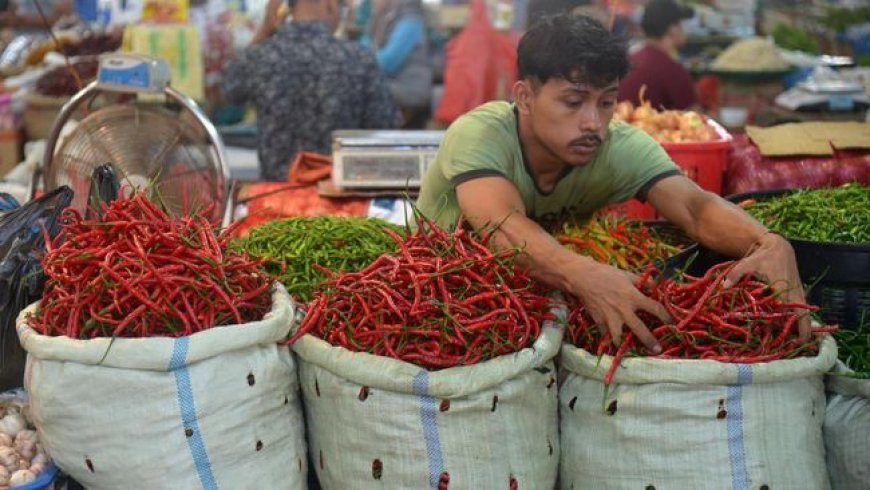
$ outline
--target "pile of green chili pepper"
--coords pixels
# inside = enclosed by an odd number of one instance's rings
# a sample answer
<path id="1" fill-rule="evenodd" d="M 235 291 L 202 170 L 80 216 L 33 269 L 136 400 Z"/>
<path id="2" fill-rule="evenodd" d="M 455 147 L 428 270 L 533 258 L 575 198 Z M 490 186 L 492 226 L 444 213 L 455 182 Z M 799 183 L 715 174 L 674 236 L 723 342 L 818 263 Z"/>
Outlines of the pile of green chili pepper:
<path id="1" fill-rule="evenodd" d="M 323 217 L 310 218 L 299 217 L 269 222 L 252 229 L 246 237 L 233 242 L 233 247 L 265 261 L 266 270 L 273 277 L 282 282 L 294 299 L 304 302 L 310 301 L 317 287 L 326 277 L 315 265 L 335 272 L 358 271 L 382 254 L 398 249 L 396 243 L 385 230 L 401 232 L 401 228 L 376 218 L 349 217 Z"/>
<path id="2" fill-rule="evenodd" d="M 552 318 L 551 301 L 525 271 L 516 265 L 518 251 L 513 249 L 491 252 L 487 247 L 490 235 L 480 236 L 463 228 L 461 222 L 451 234 L 421 217 L 417 224 L 417 231 L 407 238 L 390 231 L 399 248 L 398 252 L 382 255 L 360 272 L 347 272 L 331 276 L 316 294 L 303 321 L 289 343 L 293 343 L 308 333 L 348 350 L 395 358 L 429 369 L 441 369 L 461 365 L 472 365 L 498 356 L 516 352 L 532 344 L 540 334 L 544 321 Z"/>
<path id="3" fill-rule="evenodd" d="M 583 225 L 565 224 L 557 238 L 560 243 L 577 253 L 591 257 L 597 261 L 628 270 L 640 269 L 650 264 L 667 259 L 680 251 L 680 247 L 668 243 L 651 228 L 645 225 L 642 221 L 607 216 L 594 219 Z"/>
<path id="4" fill-rule="evenodd" d="M 870 379 L 870 320 L 863 322 L 858 329 L 854 330 L 843 329 L 833 333 L 834 336 L 837 341 L 839 357 L 855 374 L 857 378 Z"/>
<path id="5" fill-rule="evenodd" d="M 781 196 L 761 201 L 752 199 L 737 203 L 754 217 L 774 231 L 787 237 L 819 242 L 862 243 L 870 243 L 870 188 L 855 182 L 834 188 L 800 190 Z"/>

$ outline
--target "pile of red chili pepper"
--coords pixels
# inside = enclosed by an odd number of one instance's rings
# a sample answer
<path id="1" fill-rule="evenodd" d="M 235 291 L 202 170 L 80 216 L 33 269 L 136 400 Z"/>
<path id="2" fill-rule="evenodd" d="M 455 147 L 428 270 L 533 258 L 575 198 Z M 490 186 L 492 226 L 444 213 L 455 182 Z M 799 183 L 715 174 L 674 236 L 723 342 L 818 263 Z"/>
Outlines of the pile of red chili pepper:
<path id="1" fill-rule="evenodd" d="M 652 229 L 640 221 L 606 216 L 593 219 L 584 225 L 566 224 L 557 236 L 559 242 L 577 253 L 591 257 L 597 261 L 627 270 L 641 269 L 650 264 L 667 259 L 680 251 L 680 247 L 668 243 Z"/>
<path id="2" fill-rule="evenodd" d="M 551 301 L 516 263 L 517 250 L 489 251 L 488 244 L 491 235 L 478 235 L 465 229 L 460 222 L 450 234 L 423 217 L 417 217 L 417 231 L 404 238 L 389 229 L 385 229 L 399 245 L 399 252 L 382 255 L 360 272 L 348 272 L 328 277 L 310 304 L 305 318 L 289 343 L 308 333 L 355 352 L 365 352 L 406 361 L 427 369 L 441 369 L 461 365 L 469 365 L 526 348 L 538 337 L 544 320 L 554 318 L 550 312 Z"/>
<path id="3" fill-rule="evenodd" d="M 814 306 L 786 301 L 767 284 L 748 276 L 726 288 L 722 282 L 736 262 L 726 262 L 710 268 L 703 277 L 695 277 L 684 274 L 682 282 L 665 278 L 652 281 L 655 268 L 649 268 L 639 279 L 637 285 L 651 298 L 661 303 L 672 317 L 673 323 L 665 324 L 645 311 L 638 314 L 659 342 L 663 350 L 661 354 L 652 357 L 664 359 L 702 359 L 733 363 L 758 363 L 818 354 L 818 340 L 815 336 L 807 341 L 799 337 L 797 324 L 803 315 L 818 309 Z M 642 346 L 637 344 L 634 334 L 628 331 L 619 347 L 614 346 L 609 332 L 597 326 L 582 304 L 577 304 L 569 314 L 567 336 L 571 343 L 599 356 L 604 354 L 614 356 L 614 361 L 604 380 L 608 385 L 620 361 L 625 356 L 649 356 Z M 836 325 L 813 328 L 814 334 L 829 333 L 837 330 Z"/>
<path id="4" fill-rule="evenodd" d="M 245 254 L 228 251 L 229 229 L 219 234 L 214 226 L 204 217 L 170 217 L 153 203 L 140 191 L 127 198 L 120 198 L 102 207 L 102 217 L 84 220 L 78 212 L 70 208 L 64 211 L 61 232 L 48 247 L 42 262 L 46 278 L 46 288 L 39 309 L 28 321 L 40 334 L 85 339 L 99 337 L 122 337 L 185 336 L 220 325 L 244 323 L 261 319 L 271 306 L 270 281 L 258 262 Z"/>

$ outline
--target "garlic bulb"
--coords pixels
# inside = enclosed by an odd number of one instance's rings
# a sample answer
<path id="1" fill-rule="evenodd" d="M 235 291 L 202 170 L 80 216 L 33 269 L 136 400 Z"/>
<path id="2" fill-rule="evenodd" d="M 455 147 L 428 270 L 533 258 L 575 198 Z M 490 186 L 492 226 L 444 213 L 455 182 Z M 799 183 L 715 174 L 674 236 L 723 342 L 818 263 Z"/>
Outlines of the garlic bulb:
<path id="1" fill-rule="evenodd" d="M 8 485 L 9 478 L 10 476 L 10 472 L 5 468 L 6 467 L 0 466 L 0 486 L 4 485 Z"/>
<path id="2" fill-rule="evenodd" d="M 41 451 L 37 444 L 37 451 L 31 460 L 31 466 L 38 464 L 45 465 L 50 461 L 47 455 Z"/>
<path id="3" fill-rule="evenodd" d="M 16 442 L 13 448 L 17 451 L 21 458 L 24 459 L 30 464 L 30 460 L 35 456 L 36 452 L 36 445 L 31 441 L 26 441 Z"/>
<path id="4" fill-rule="evenodd" d="M 8 434 L 1 432 L 0 433 L 0 446 L 12 447 L 13 443 L 13 438 L 8 435 Z"/>
<path id="5" fill-rule="evenodd" d="M 35 464 L 30 466 L 29 471 L 35 475 L 37 475 L 37 476 L 42 473 L 45 469 L 45 465 L 43 464 Z"/>
<path id="6" fill-rule="evenodd" d="M 9 480 L 10 486 L 14 486 L 21 485 L 28 482 L 32 481 L 36 479 L 36 475 L 28 470 L 19 470 L 12 474 Z"/>
<path id="7" fill-rule="evenodd" d="M 19 457 L 17 453 L 13 448 L 7 447 L 0 447 L 0 464 L 11 472 L 17 471 L 19 468 Z"/>
<path id="8" fill-rule="evenodd" d="M 38 440 L 38 433 L 34 430 L 22 430 L 15 435 L 14 440 L 15 444 L 19 444 L 20 442 L 27 441 L 33 442 L 35 445 Z"/>
<path id="9" fill-rule="evenodd" d="M 0 420 L 0 431 L 12 437 L 14 437 L 20 432 L 26 428 L 26 422 L 23 416 L 19 414 L 8 414 Z"/>
<path id="10" fill-rule="evenodd" d="M 30 461 L 29 460 L 22 457 L 19 457 L 18 462 L 18 469 L 20 470 L 29 469 L 30 465 Z"/>

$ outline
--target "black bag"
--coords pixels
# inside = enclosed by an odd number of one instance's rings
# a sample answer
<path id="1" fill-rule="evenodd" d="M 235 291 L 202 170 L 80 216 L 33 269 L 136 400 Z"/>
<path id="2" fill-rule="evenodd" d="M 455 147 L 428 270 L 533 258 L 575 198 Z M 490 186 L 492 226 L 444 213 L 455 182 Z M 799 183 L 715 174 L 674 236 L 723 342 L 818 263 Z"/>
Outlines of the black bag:
<path id="1" fill-rule="evenodd" d="M 45 251 L 45 236 L 52 240 L 60 231 L 59 222 L 61 212 L 72 202 L 73 192 L 69 187 L 62 186 L 17 208 L 0 215 L 0 391 L 22 386 L 24 367 L 26 356 L 18 341 L 15 322 L 21 310 L 42 297 L 44 278 L 39 258 Z"/>

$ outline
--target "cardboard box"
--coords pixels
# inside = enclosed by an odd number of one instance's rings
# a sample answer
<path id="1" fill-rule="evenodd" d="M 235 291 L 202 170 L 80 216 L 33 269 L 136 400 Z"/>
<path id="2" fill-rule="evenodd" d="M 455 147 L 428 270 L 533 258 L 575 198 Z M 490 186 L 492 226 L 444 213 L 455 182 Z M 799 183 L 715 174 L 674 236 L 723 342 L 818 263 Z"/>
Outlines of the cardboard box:
<path id="1" fill-rule="evenodd" d="M 137 53 L 164 59 L 169 63 L 171 71 L 171 80 L 170 85 L 177 90 L 199 101 L 204 100 L 204 59 L 198 30 L 195 26 L 185 25 L 132 25 L 127 27 L 124 33 L 123 51 Z M 151 100 L 161 100 L 163 96 L 158 96 Z"/>
<path id="2" fill-rule="evenodd" d="M 833 155 L 835 149 L 870 149 L 870 123 L 852 122 L 806 122 L 780 125 L 768 128 L 763 128 L 752 126 L 746 127 L 746 132 L 764 156 L 813 155 Z"/>

